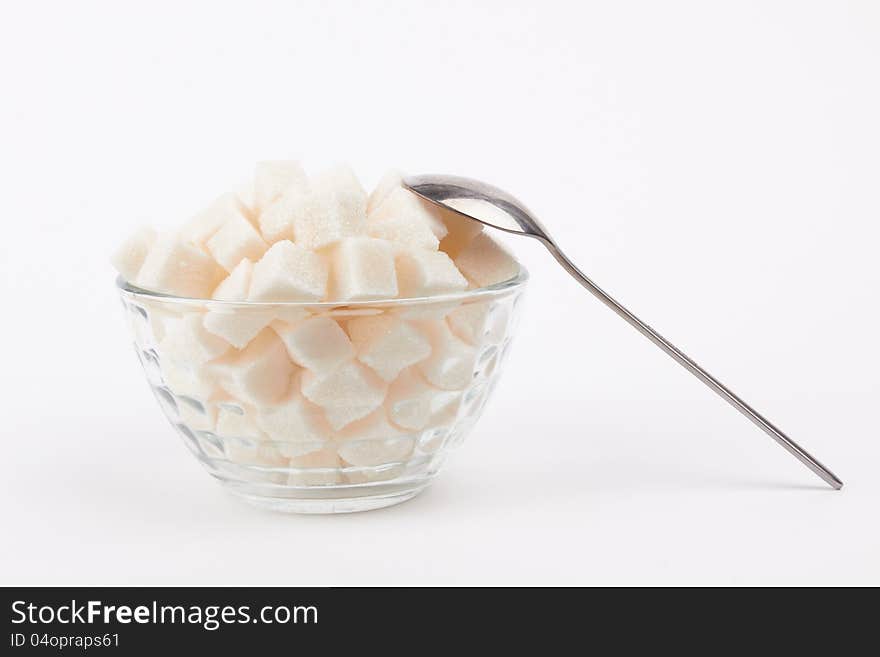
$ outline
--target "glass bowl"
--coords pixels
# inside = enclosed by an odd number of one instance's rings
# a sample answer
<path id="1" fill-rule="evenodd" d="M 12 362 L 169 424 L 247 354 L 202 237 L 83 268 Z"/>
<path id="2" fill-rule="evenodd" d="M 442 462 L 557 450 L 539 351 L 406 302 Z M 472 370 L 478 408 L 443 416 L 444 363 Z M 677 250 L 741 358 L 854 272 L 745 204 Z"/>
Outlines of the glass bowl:
<path id="1" fill-rule="evenodd" d="M 134 346 L 149 383 L 165 415 L 201 464 L 231 492 L 257 506 L 285 512 L 333 513 L 369 510 L 404 502 L 422 491 L 437 473 L 450 449 L 461 443 L 476 423 L 497 381 L 511 343 L 519 301 L 529 275 L 523 267 L 517 277 L 495 285 L 442 296 L 340 303 L 299 303 L 233 302 L 182 298 L 142 290 L 118 278 L 117 285 L 134 338 Z M 362 351 L 345 345 L 353 329 L 365 335 L 370 348 Z M 338 338 L 335 348 L 329 334 Z"/>

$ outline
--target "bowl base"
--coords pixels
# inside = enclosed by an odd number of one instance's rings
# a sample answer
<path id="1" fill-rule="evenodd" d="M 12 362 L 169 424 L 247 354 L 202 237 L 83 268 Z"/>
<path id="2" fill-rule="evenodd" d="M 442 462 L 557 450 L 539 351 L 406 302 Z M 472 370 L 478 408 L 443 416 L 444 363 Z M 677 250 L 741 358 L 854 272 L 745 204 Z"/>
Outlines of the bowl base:
<path id="1" fill-rule="evenodd" d="M 384 487 L 373 494 L 350 496 L 337 496 L 341 492 L 337 490 L 326 497 L 313 497 L 277 496 L 244 488 L 235 483 L 222 481 L 223 486 L 234 495 L 252 506 L 276 512 L 303 514 L 332 514 L 351 513 L 374 510 L 392 506 L 412 499 L 427 487 L 427 482 L 414 486 L 392 490 Z M 349 489 L 348 493 L 357 492 Z"/>

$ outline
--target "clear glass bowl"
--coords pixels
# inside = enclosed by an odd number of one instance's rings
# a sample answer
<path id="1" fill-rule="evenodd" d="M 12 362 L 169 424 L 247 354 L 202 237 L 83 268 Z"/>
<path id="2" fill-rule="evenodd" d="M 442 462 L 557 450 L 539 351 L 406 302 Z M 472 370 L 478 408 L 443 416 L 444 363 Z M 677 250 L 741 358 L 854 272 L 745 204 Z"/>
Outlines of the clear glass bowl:
<path id="1" fill-rule="evenodd" d="M 475 425 L 497 381 L 511 342 L 519 300 L 529 275 L 524 268 L 516 278 L 492 286 L 436 297 L 340 303 L 275 303 L 229 302 L 174 297 L 139 289 L 120 279 L 117 283 L 134 338 L 135 350 L 161 408 L 190 451 L 228 490 L 255 505 L 285 512 L 314 513 L 352 512 L 380 508 L 408 500 L 425 488 L 439 470 L 449 450 L 460 443 Z M 336 426 L 352 417 L 364 416 L 363 396 L 351 392 L 345 381 L 332 383 L 322 401 L 334 406 L 328 411 L 303 396 L 301 389 L 308 370 L 290 362 L 279 369 L 272 366 L 290 358 L 288 350 L 279 348 L 279 332 L 310 317 L 329 317 L 348 333 L 351 319 L 380 316 L 397 318 L 429 338 L 432 353 L 388 382 L 357 359 L 349 359 L 349 372 L 367 377 L 373 390 L 386 386 L 382 403 L 364 417 L 336 430 L 326 422 L 332 414 Z M 206 323 L 237 336 L 240 346 L 254 330 L 262 331 L 256 339 L 269 346 L 252 359 L 203 329 Z M 279 386 L 287 387 L 279 398 Z M 386 380 L 394 374 L 383 371 Z"/>

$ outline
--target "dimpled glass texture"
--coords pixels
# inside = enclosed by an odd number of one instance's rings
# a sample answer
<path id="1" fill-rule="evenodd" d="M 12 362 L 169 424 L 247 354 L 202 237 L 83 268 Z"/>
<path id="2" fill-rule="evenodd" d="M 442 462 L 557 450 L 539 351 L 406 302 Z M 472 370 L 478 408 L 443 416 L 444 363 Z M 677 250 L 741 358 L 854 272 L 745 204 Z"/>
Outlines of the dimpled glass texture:
<path id="1" fill-rule="evenodd" d="M 500 375 L 510 345 L 527 274 L 524 268 L 518 277 L 493 286 L 437 297 L 349 303 L 242 303 L 178 298 L 140 290 L 119 279 L 117 284 L 134 341 L 135 351 L 159 405 L 189 451 L 230 492 L 257 506 L 283 512 L 312 513 L 341 513 L 375 509 L 406 501 L 428 486 L 448 455 L 474 428 Z M 216 358 L 217 341 L 208 339 L 213 349 L 197 350 L 196 366 L 179 367 L 180 346 L 170 347 L 166 335 L 181 323 L 200 324 L 209 312 L 244 325 L 260 326 L 272 319 L 264 330 L 272 331 L 277 322 L 295 323 L 311 317 L 332 317 L 344 329 L 351 318 L 390 315 L 429 335 L 454 336 L 449 363 L 434 352 L 447 352 L 433 343 L 429 369 L 421 362 L 410 366 L 403 374 L 418 382 L 419 396 L 401 401 L 389 394 L 377 412 L 390 419 L 390 407 L 416 412 L 418 429 L 402 427 L 391 420 L 359 430 L 370 418 L 333 431 L 316 441 L 301 434 L 295 422 L 281 426 L 291 428 L 265 432 L 264 415 L 272 412 L 273 403 L 260 404 L 242 400 L 224 381 L 221 361 L 237 354 L 234 346 Z M 432 385 L 428 379 L 440 380 L 454 370 L 456 382 L 445 389 Z M 289 386 L 298 387 L 304 371 L 294 364 Z M 306 403 L 317 414 L 324 408 Z"/>

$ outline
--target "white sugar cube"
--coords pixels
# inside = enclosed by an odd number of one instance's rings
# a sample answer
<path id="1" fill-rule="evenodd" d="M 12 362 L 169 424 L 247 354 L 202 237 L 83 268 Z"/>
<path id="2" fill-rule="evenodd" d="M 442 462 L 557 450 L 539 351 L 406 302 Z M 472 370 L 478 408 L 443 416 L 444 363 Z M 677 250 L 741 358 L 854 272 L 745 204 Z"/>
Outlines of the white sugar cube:
<path id="1" fill-rule="evenodd" d="M 449 256 L 441 251 L 432 251 L 421 249 L 403 249 L 398 252 L 396 259 L 396 266 L 399 290 L 402 297 L 419 297 L 459 291 L 467 288 L 468 282 L 458 270 Z"/>
<path id="2" fill-rule="evenodd" d="M 182 241 L 173 235 L 161 235 L 151 247 L 137 276 L 136 283 L 139 287 L 163 293 L 192 298 L 208 298 L 225 275 L 223 269 L 208 255 L 195 246 Z"/>
<path id="3" fill-rule="evenodd" d="M 209 311 L 205 316 L 203 321 L 205 329 L 210 333 L 221 338 L 237 349 L 243 349 L 264 329 L 274 320 L 275 314 L 270 310 L 247 307 L 216 307 Z"/>
<path id="4" fill-rule="evenodd" d="M 241 185 L 237 188 L 236 195 L 239 201 L 241 211 L 252 224 L 256 225 L 256 221 L 259 214 L 256 208 L 255 194 L 253 182 L 250 181 Z"/>
<path id="5" fill-rule="evenodd" d="M 438 302 L 429 300 L 424 302 L 411 303 L 390 309 L 391 314 L 402 319 L 411 320 L 443 320 L 449 313 L 460 305 L 461 301 L 452 301 Z"/>
<path id="6" fill-rule="evenodd" d="M 168 359 L 180 365 L 196 369 L 200 368 L 208 362 L 221 356 L 229 350 L 229 343 L 205 330 L 201 313 L 194 312 L 187 315 L 182 319 L 170 326 L 158 346 L 160 359 Z"/>
<path id="7" fill-rule="evenodd" d="M 446 426 L 455 420 L 462 395 L 459 391 L 449 391 L 441 390 L 427 383 L 417 368 L 408 368 L 390 385 L 385 404 L 389 419 L 396 425 L 404 429 L 417 431 L 429 427 Z"/>
<path id="8" fill-rule="evenodd" d="M 112 264 L 126 282 L 135 282 L 150 249 L 157 239 L 157 234 L 152 228 L 144 227 L 137 230 L 126 239 L 115 252 L 111 259 Z"/>
<path id="9" fill-rule="evenodd" d="M 417 365 L 420 371 L 429 383 L 439 388 L 447 390 L 459 390 L 465 388 L 472 380 L 475 367 L 476 355 L 476 349 L 456 337 L 445 322 L 428 321 L 419 323 L 419 327 L 429 338 L 432 348 L 431 356 Z"/>
<path id="10" fill-rule="evenodd" d="M 431 352 L 431 346 L 427 338 L 411 324 L 393 316 L 383 315 L 353 319 L 346 324 L 359 360 L 370 367 L 385 381 L 393 381 L 403 369 L 427 358 Z"/>
<path id="11" fill-rule="evenodd" d="M 341 483 L 342 477 L 340 470 L 342 463 L 335 449 L 329 447 L 291 458 L 289 464 L 291 468 L 295 468 L 298 470 L 290 472 L 287 483 L 292 486 L 327 486 Z"/>
<path id="12" fill-rule="evenodd" d="M 276 445 L 281 453 L 289 458 L 298 457 L 323 448 L 332 437 L 332 430 L 321 409 L 304 398 L 298 390 L 293 390 L 287 397 L 275 406 L 259 410 L 257 421 L 260 427 Z"/>
<path id="13" fill-rule="evenodd" d="M 327 290 L 328 272 L 328 265 L 321 256 L 289 241 L 283 240 L 273 245 L 253 267 L 249 299 L 260 301 L 318 301 L 324 298 Z"/>
<path id="14" fill-rule="evenodd" d="M 234 438 L 250 440 L 264 440 L 264 435 L 257 424 L 256 419 L 256 411 L 250 407 L 235 403 L 218 403 L 217 418 L 215 432 L 218 436 L 226 438 Z"/>
<path id="15" fill-rule="evenodd" d="M 349 237 L 340 241 L 333 250 L 331 257 L 332 269 L 330 296 L 334 301 L 355 301 L 397 297 L 398 289 L 394 252 L 389 243 L 383 240 L 367 237 Z"/>
<path id="16" fill-rule="evenodd" d="M 363 417 L 372 411 L 369 405 L 360 406 L 358 405 L 349 405 L 323 409 L 324 415 L 331 427 L 335 430 L 340 429 Z"/>
<path id="17" fill-rule="evenodd" d="M 455 259 L 455 263 L 458 268 L 469 280 L 482 287 L 492 285 L 515 277 L 520 271 L 519 265 L 512 255 L 485 233 L 481 233 L 459 252 Z"/>
<path id="18" fill-rule="evenodd" d="M 207 331 L 224 339 L 238 349 L 243 349 L 264 328 L 275 319 L 276 314 L 272 309 L 244 306 L 225 306 L 217 304 L 212 306 L 204 318 L 204 325 Z M 250 260 L 244 258 L 225 280 L 220 283 L 212 295 L 212 299 L 224 301 L 239 301 L 247 299 L 253 266 Z"/>
<path id="19" fill-rule="evenodd" d="M 295 243 L 310 249 L 319 249 L 334 244 L 347 237 L 363 234 L 365 230 L 366 216 L 366 194 L 356 176 L 348 167 L 337 166 L 315 177 L 303 203 L 292 216 Z"/>
<path id="20" fill-rule="evenodd" d="M 327 372 L 354 357 L 354 350 L 348 336 L 336 321 L 328 317 L 316 317 L 293 324 L 279 322 L 273 323 L 272 327 L 282 340 L 293 362 L 314 372 Z"/>
<path id="21" fill-rule="evenodd" d="M 431 406 L 432 400 L 438 390 L 427 383 L 418 372 L 417 368 L 410 368 L 400 373 L 398 377 L 389 387 L 385 404 L 389 419 L 397 426 L 410 430 L 420 430 L 427 426 L 431 418 L 432 410 Z"/>
<path id="22" fill-rule="evenodd" d="M 396 187 L 389 192 L 384 199 L 370 214 L 370 221 L 379 222 L 392 217 L 401 217 L 428 226 L 438 240 L 442 240 L 447 235 L 447 229 L 441 218 L 441 210 L 435 205 L 423 199 L 403 187 Z"/>
<path id="23" fill-rule="evenodd" d="M 366 193 L 358 178 L 351 168 L 345 165 L 336 165 L 319 174 L 315 178 L 314 187 L 319 190 L 324 188 L 332 191 L 343 214 L 351 220 L 356 220 L 362 225 L 366 215 L 366 204 L 367 198 Z"/>
<path id="24" fill-rule="evenodd" d="M 269 306 L 274 315 L 275 320 L 285 323 L 296 323 L 313 315 L 309 309 L 300 305 L 291 304 L 289 305 L 281 305 Z"/>
<path id="25" fill-rule="evenodd" d="M 274 332 L 266 328 L 242 350 L 228 355 L 212 364 L 210 369 L 217 375 L 219 383 L 224 390 L 237 399 L 256 406 L 269 405 L 278 401 L 287 393 L 292 375 L 296 369 L 290 360 L 283 344 Z"/>
<path id="26" fill-rule="evenodd" d="M 264 239 L 273 243 L 282 239 L 295 240 L 294 227 L 295 220 L 300 214 L 309 211 L 309 200 L 308 188 L 292 187 L 263 209 L 258 218 L 258 223 Z"/>
<path id="27" fill-rule="evenodd" d="M 446 318 L 451 330 L 455 335 L 469 344 L 474 345 L 480 344 L 484 339 L 488 325 L 488 320 L 492 307 L 490 303 L 485 301 L 479 301 L 462 305 L 450 312 Z"/>
<path id="28" fill-rule="evenodd" d="M 338 430 L 352 422 L 367 415 L 381 404 L 384 398 L 387 386 L 383 381 L 364 366 L 354 361 L 349 361 L 328 372 L 318 374 L 308 371 L 303 372 L 301 381 L 302 391 L 305 397 L 324 409 L 327 418 L 334 430 Z"/>
<path id="29" fill-rule="evenodd" d="M 307 177 L 301 166 L 295 161 L 276 160 L 258 162 L 255 168 L 254 189 L 254 207 L 260 213 L 285 192 L 293 188 L 304 189 L 308 183 Z"/>
<path id="30" fill-rule="evenodd" d="M 199 400 L 204 401 L 216 395 L 217 389 L 212 377 L 202 369 L 176 363 L 168 358 L 160 358 L 161 377 L 169 389 L 177 396 L 184 396 Z"/>
<path id="31" fill-rule="evenodd" d="M 393 190 L 401 186 L 402 177 L 400 172 L 396 170 L 388 170 L 379 181 L 374 189 L 370 194 L 367 201 L 367 213 L 370 214 L 384 201 Z"/>
<path id="32" fill-rule="evenodd" d="M 176 310 L 175 305 L 159 300 L 152 300 L 142 299 L 140 302 L 147 316 L 154 342 L 160 342 L 166 334 L 169 328 L 180 320 L 181 316 Z"/>
<path id="33" fill-rule="evenodd" d="M 356 466 L 375 466 L 407 460 L 413 452 L 415 441 L 413 437 L 402 432 L 388 421 L 384 409 L 380 408 L 368 416 L 350 425 L 340 433 L 337 447 L 339 455 L 346 463 Z"/>
<path id="34" fill-rule="evenodd" d="M 226 193 L 217 198 L 206 208 L 192 217 L 190 221 L 186 223 L 180 233 L 182 239 L 204 249 L 209 239 L 231 218 L 241 215 L 247 211 L 238 195 L 231 193 Z"/>
<path id="35" fill-rule="evenodd" d="M 211 298 L 215 300 L 228 301 L 246 301 L 248 297 L 253 269 L 253 262 L 246 258 L 243 259 L 217 287 L 212 293 Z"/>
<path id="36" fill-rule="evenodd" d="M 237 214 L 229 218 L 206 243 L 207 250 L 222 267 L 230 272 L 244 259 L 257 260 L 265 253 L 268 247 L 258 232 L 243 214 Z"/>
<path id="37" fill-rule="evenodd" d="M 418 212 L 408 212 L 410 199 L 393 202 L 383 211 L 377 212 L 378 208 L 385 202 L 392 193 L 401 188 L 401 175 L 397 170 L 391 170 L 386 173 L 370 195 L 367 202 L 367 231 L 370 236 L 387 240 L 396 245 L 437 250 L 440 241 L 432 229 L 435 225 L 435 212 L 429 210 L 427 214 L 420 207 Z"/>
<path id="38" fill-rule="evenodd" d="M 259 466 L 263 468 L 285 468 L 288 464 L 288 459 L 282 455 L 271 442 L 231 439 L 224 441 L 224 452 L 228 460 L 239 465 Z M 275 483 L 283 483 L 285 477 L 280 473 L 259 472 L 258 476 L 267 478 Z"/>
<path id="39" fill-rule="evenodd" d="M 428 225 L 420 221 L 414 221 L 409 218 L 400 215 L 386 216 L 380 220 L 369 218 L 367 222 L 367 235 L 389 241 L 396 246 L 402 246 L 432 250 L 437 250 L 440 243 Z"/>
<path id="40" fill-rule="evenodd" d="M 389 420 L 384 407 L 379 407 L 369 414 L 337 432 L 335 438 L 338 444 L 350 441 L 378 441 L 407 436 L 411 437 L 410 433 L 395 426 Z M 350 460 L 346 459 L 350 463 L 360 465 Z"/>

